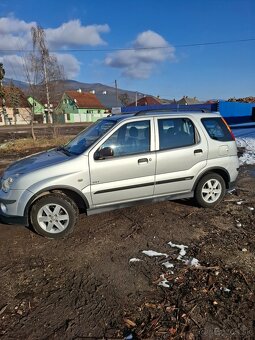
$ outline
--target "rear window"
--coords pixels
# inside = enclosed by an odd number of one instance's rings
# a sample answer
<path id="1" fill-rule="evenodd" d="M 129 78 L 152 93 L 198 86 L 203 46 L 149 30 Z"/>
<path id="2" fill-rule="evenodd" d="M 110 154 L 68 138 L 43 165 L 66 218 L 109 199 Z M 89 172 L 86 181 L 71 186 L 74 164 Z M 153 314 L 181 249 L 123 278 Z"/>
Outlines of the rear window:
<path id="1" fill-rule="evenodd" d="M 223 120 L 219 117 L 215 117 L 213 118 L 202 118 L 201 120 L 207 132 L 212 139 L 220 141 L 233 141 L 233 137 L 232 137 L 231 133 L 226 125 Z"/>

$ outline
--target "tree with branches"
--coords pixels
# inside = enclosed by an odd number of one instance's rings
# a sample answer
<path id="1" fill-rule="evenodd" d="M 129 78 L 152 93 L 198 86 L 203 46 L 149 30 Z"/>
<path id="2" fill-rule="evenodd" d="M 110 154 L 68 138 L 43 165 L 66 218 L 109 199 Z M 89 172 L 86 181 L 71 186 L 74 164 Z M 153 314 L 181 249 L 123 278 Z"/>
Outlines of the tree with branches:
<path id="1" fill-rule="evenodd" d="M 60 80 L 64 80 L 64 70 L 63 66 L 60 66 L 55 56 L 49 53 L 49 50 L 47 46 L 46 38 L 44 29 L 39 26 L 33 26 L 31 29 L 31 34 L 33 47 L 33 51 L 25 57 L 25 65 L 26 77 L 28 81 L 30 94 L 32 98 L 35 98 L 46 105 L 44 115 L 47 119 L 47 122 L 51 123 L 53 128 L 53 137 L 56 137 L 56 127 L 54 123 L 54 113 L 52 109 L 52 101 L 57 102 L 60 89 Z M 32 102 L 31 117 L 32 136 L 35 140 L 34 127 L 34 117 L 35 113 L 34 106 Z"/>

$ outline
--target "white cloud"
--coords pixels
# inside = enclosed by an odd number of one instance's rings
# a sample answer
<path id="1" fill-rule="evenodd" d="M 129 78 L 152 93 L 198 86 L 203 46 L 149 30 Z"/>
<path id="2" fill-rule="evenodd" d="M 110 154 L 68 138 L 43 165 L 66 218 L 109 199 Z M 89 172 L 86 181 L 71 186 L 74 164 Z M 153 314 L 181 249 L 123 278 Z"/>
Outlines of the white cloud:
<path id="1" fill-rule="evenodd" d="M 3 50 L 23 50 L 29 48 L 31 45 L 31 38 L 30 31 L 32 26 L 37 24 L 34 22 L 27 23 L 23 20 L 19 20 L 13 17 L 4 17 L 0 19 L 0 50 L 4 53 L 9 53 Z"/>
<path id="2" fill-rule="evenodd" d="M 149 30 L 145 32 L 140 33 L 132 44 L 131 49 L 129 50 L 115 52 L 108 55 L 105 60 L 106 65 L 117 68 L 122 69 L 122 75 L 133 78 L 141 78 L 145 79 L 150 76 L 155 66 L 167 60 L 171 61 L 175 61 L 175 48 L 171 45 L 161 36 L 155 32 Z"/>
<path id="3" fill-rule="evenodd" d="M 5 55 L 2 57 L 0 57 L 0 62 L 4 64 L 5 73 L 5 77 L 8 78 L 16 80 L 27 81 L 26 77 L 25 66 L 25 62 L 23 57 L 16 55 Z"/>
<path id="4" fill-rule="evenodd" d="M 55 29 L 46 29 L 45 31 L 47 39 L 50 47 L 54 48 L 78 46 L 90 45 L 91 46 L 102 45 L 106 44 L 102 39 L 100 35 L 102 33 L 107 33 L 111 30 L 107 24 L 103 25 L 96 25 L 82 26 L 80 20 L 72 20 L 63 24 L 59 27 Z"/>
<path id="5" fill-rule="evenodd" d="M 57 53 L 53 55 L 55 55 L 58 61 L 59 65 L 63 65 L 65 73 L 66 78 L 69 79 L 73 79 L 79 74 L 80 68 L 80 64 L 78 60 L 72 55 L 68 54 L 57 54 Z"/>
<path id="6" fill-rule="evenodd" d="M 31 27 L 37 24 L 35 22 L 27 23 L 25 21 L 17 19 L 13 17 L 2 17 L 4 18 L 0 18 L 0 34 L 6 34 L 13 33 L 15 34 L 30 31 Z"/>
<path id="7" fill-rule="evenodd" d="M 26 74 L 26 70 L 29 66 L 25 58 L 17 55 L 5 55 L 2 57 L 0 57 L 0 62 L 4 63 L 5 73 L 5 77 L 8 78 L 27 82 L 28 80 Z M 78 60 L 73 56 L 69 54 L 54 54 L 58 60 L 59 64 L 64 66 L 65 76 L 69 79 L 73 79 L 79 74 L 80 68 L 80 64 Z"/>
<path id="8" fill-rule="evenodd" d="M 0 61 L 4 63 L 4 67 L 6 71 L 6 77 L 9 78 L 26 81 L 24 66 L 24 58 L 20 54 L 25 55 L 25 50 L 31 50 L 32 48 L 31 28 L 36 26 L 36 22 L 27 22 L 12 17 L 6 17 L 0 18 Z M 83 47 L 86 45 L 93 46 L 107 44 L 101 37 L 101 34 L 109 32 L 110 28 L 107 24 L 101 25 L 93 25 L 83 26 L 79 20 L 71 20 L 56 28 L 49 28 L 45 29 L 46 41 L 48 45 L 49 49 L 62 49 L 76 47 Z M 74 78 L 79 74 L 80 68 L 80 63 L 76 57 L 66 52 L 65 54 L 57 53 L 55 54 L 60 64 L 64 66 L 65 75 L 69 78 Z M 23 53 L 14 52 L 11 52 L 11 50 L 18 50 Z"/>

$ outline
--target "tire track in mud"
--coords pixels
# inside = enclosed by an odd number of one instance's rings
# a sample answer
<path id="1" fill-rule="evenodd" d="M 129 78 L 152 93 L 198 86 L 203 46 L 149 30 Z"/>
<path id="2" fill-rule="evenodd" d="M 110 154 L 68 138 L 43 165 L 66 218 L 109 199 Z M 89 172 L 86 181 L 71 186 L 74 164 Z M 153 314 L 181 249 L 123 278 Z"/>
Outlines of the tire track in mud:
<path id="1" fill-rule="evenodd" d="M 62 269 L 57 277 L 52 276 L 39 287 L 33 287 L 33 292 L 16 296 L 16 300 L 21 300 L 26 302 L 26 306 L 30 305 L 30 310 L 28 310 L 22 315 L 16 315 L 16 319 L 8 333 L 2 335 L 2 339 L 34 339 L 41 338 L 42 334 L 44 339 L 55 338 L 68 339 L 78 337 L 94 337 L 99 338 L 104 336 L 104 332 L 113 326 L 108 324 L 108 320 L 117 320 L 120 310 L 120 306 L 108 278 L 104 276 L 101 277 L 95 276 L 91 267 L 87 266 L 82 270 L 70 273 L 65 276 L 65 270 Z M 41 295 L 40 301 L 31 297 Z M 65 278 L 61 280 L 61 275 Z M 53 287 L 56 282 L 57 287 Z"/>

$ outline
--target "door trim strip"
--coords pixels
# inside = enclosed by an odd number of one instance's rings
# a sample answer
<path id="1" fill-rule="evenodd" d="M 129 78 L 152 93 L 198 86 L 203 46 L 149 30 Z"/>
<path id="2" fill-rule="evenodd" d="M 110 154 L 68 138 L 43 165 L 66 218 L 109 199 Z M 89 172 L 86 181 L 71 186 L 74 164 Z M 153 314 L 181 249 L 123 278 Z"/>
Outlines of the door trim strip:
<path id="1" fill-rule="evenodd" d="M 148 183 L 138 184 L 136 185 L 126 186 L 101 190 L 95 192 L 94 195 L 98 194 L 114 192 L 114 191 L 118 191 L 132 189 L 144 187 L 150 186 L 154 186 L 154 183 L 155 182 L 150 182 Z M 195 176 L 191 176 L 187 177 L 184 177 L 180 178 L 157 181 L 155 184 L 158 185 L 170 183 L 182 181 L 188 180 L 192 180 L 194 177 Z"/>

